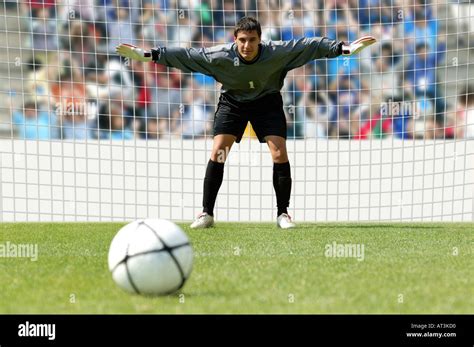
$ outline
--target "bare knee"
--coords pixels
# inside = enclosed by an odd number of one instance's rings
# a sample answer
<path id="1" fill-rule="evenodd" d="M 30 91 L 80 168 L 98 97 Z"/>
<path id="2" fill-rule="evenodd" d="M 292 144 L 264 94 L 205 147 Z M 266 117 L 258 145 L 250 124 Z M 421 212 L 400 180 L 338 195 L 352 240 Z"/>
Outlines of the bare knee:
<path id="1" fill-rule="evenodd" d="M 273 162 L 276 163 L 284 163 L 288 162 L 288 156 L 286 146 L 286 141 L 287 140 L 282 137 L 276 136 L 267 136 L 265 139 L 270 150 L 272 157 Z"/>
<path id="2" fill-rule="evenodd" d="M 231 148 L 236 138 L 232 135 L 216 135 L 214 138 L 213 146 L 211 154 L 211 160 L 215 162 L 224 163 L 228 156 Z"/>
<path id="3" fill-rule="evenodd" d="M 224 163 L 225 163 L 230 151 L 230 146 L 224 146 L 220 147 L 216 147 L 212 149 L 211 156 L 211 160 L 215 162 Z"/>
<path id="4" fill-rule="evenodd" d="M 272 156 L 273 162 L 278 163 L 283 163 L 288 162 L 288 158 L 286 150 L 284 150 L 277 148 L 279 149 L 276 149 L 272 150 Z"/>

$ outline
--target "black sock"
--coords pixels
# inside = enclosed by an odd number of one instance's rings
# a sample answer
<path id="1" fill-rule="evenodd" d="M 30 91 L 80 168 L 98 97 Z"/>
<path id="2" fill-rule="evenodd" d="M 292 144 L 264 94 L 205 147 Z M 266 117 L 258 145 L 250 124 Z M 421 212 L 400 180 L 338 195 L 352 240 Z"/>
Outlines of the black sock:
<path id="1" fill-rule="evenodd" d="M 281 215 L 283 213 L 288 213 L 287 209 L 289 205 L 291 190 L 292 181 L 291 176 L 290 166 L 289 161 L 285 163 L 274 163 L 273 174 L 273 184 L 276 194 L 278 211 L 277 216 Z"/>
<path id="2" fill-rule="evenodd" d="M 224 163 L 215 162 L 210 159 L 207 166 L 204 182 L 203 203 L 203 212 L 205 212 L 212 216 L 213 216 L 213 211 L 218 192 L 223 180 Z"/>

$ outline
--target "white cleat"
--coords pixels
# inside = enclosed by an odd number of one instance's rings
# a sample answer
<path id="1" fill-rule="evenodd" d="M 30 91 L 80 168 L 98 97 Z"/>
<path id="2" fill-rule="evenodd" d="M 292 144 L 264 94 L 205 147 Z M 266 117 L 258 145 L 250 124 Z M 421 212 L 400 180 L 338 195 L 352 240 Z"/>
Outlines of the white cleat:
<path id="1" fill-rule="evenodd" d="M 289 229 L 294 228 L 296 227 L 295 223 L 293 223 L 291 218 L 288 214 L 284 213 L 282 213 L 277 219 L 277 226 L 282 229 Z"/>
<path id="2" fill-rule="evenodd" d="M 214 224 L 214 217 L 205 212 L 202 213 L 197 217 L 197 219 L 189 226 L 193 229 L 200 229 L 212 227 Z"/>

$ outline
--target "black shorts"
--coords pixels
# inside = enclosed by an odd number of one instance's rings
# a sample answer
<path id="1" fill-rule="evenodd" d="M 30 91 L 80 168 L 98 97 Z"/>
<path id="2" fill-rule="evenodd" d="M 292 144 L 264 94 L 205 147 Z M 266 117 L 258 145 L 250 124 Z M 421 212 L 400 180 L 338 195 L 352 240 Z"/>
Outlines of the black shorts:
<path id="1" fill-rule="evenodd" d="M 250 102 L 239 102 L 234 100 L 225 94 L 221 94 L 216 112 L 214 118 L 213 135 L 228 134 L 236 136 L 236 143 L 240 142 L 248 122 L 250 122 L 260 142 L 265 143 L 265 137 L 269 135 L 274 135 L 282 137 L 286 139 L 287 133 L 287 128 L 286 119 L 283 108 L 283 101 L 280 93 L 273 93 Z"/>

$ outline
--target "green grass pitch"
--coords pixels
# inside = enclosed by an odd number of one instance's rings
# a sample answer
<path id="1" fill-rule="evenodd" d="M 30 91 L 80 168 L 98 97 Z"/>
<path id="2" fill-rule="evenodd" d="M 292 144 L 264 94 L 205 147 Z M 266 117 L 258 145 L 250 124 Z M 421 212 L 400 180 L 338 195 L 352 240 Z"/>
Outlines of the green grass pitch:
<path id="1" fill-rule="evenodd" d="M 123 292 L 113 281 L 107 267 L 108 248 L 113 237 L 123 224 L 113 223 L 2 223 L 0 227 L 0 244 L 38 244 L 38 258 L 36 262 L 28 258 L 0 256 L 0 313 L 288 313 L 474 313 L 473 279 L 474 223 L 364 224 L 300 224 L 297 229 L 289 231 L 278 230 L 274 224 L 219 223 L 210 230 L 190 230 L 187 225 L 180 224 L 189 236 L 195 252 L 194 266 L 191 276 L 180 293 L 164 297 L 144 297 Z M 326 257 L 326 246 L 336 244 L 364 244 L 364 258 L 360 261 L 353 257 Z"/>

